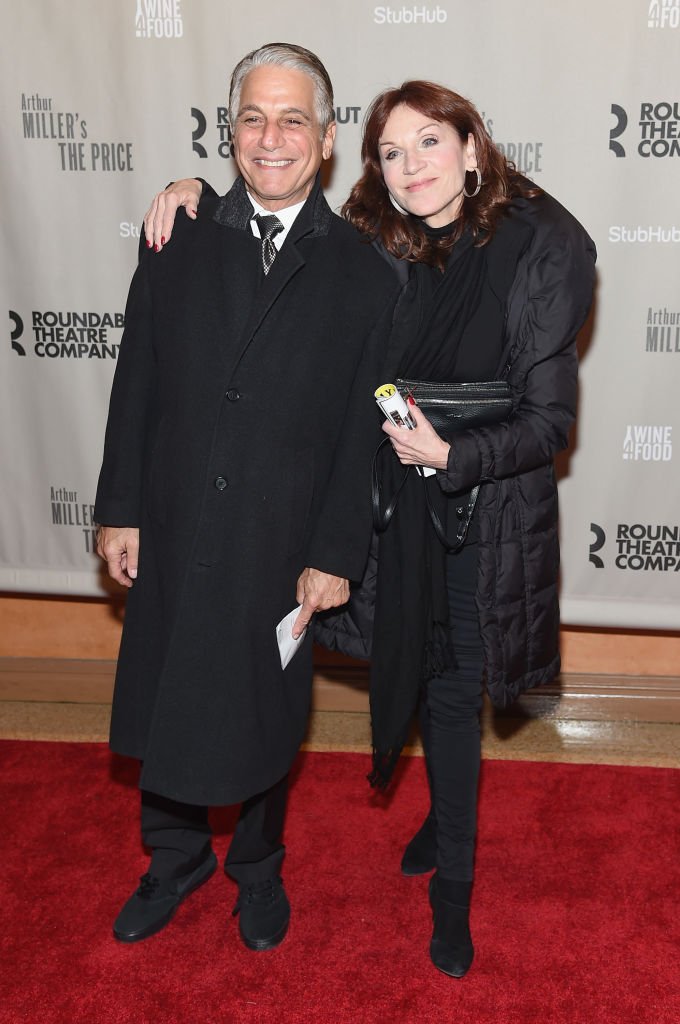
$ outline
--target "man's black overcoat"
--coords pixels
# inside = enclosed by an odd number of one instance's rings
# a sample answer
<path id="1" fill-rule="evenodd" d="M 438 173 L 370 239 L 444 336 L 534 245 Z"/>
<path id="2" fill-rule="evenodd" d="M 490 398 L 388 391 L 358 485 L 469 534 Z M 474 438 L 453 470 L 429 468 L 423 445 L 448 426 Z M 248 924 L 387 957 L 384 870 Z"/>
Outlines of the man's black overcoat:
<path id="1" fill-rule="evenodd" d="M 328 207 L 317 182 L 266 279 L 260 268 L 260 244 L 248 227 L 252 209 L 240 178 L 224 199 L 204 199 L 195 225 L 180 212 L 171 244 L 159 254 L 143 254 L 131 286 L 120 353 L 112 391 L 103 462 L 96 501 L 96 519 L 105 525 L 140 526 L 139 575 L 129 595 L 117 672 L 110 742 L 114 751 L 143 760 L 142 787 L 180 801 L 202 804 L 235 803 L 264 790 L 285 775 L 305 733 L 312 679 L 310 634 L 285 671 L 281 671 L 274 626 L 295 606 L 296 579 L 306 565 L 355 580 L 362 576 L 370 534 L 370 460 L 376 444 L 377 416 L 373 396 L 398 286 L 389 265 Z"/>

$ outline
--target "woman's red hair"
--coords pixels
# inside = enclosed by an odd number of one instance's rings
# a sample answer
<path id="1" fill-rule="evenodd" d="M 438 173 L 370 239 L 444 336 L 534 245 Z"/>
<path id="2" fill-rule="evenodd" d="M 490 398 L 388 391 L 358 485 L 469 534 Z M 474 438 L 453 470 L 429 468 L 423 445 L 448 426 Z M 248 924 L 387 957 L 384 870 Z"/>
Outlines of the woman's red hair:
<path id="1" fill-rule="evenodd" d="M 541 190 L 529 184 L 495 146 L 478 111 L 470 101 L 446 88 L 428 81 L 407 81 L 398 88 L 389 89 L 378 95 L 370 106 L 365 120 L 361 153 L 363 172 L 342 209 L 342 215 L 362 233 L 371 237 L 379 237 L 387 250 L 396 257 L 443 267 L 448 252 L 466 225 L 470 227 L 478 245 L 486 245 L 511 201 L 517 195 L 533 198 L 541 194 Z M 448 124 L 456 131 L 464 144 L 472 134 L 474 139 L 477 163 L 482 179 L 482 188 L 475 198 L 464 197 L 457 228 L 453 235 L 443 239 L 429 238 L 416 218 L 399 213 L 391 203 L 381 170 L 379 142 L 391 112 L 400 105 L 408 106 L 436 122 Z M 472 191 L 473 183 L 468 177 L 468 188 Z"/>

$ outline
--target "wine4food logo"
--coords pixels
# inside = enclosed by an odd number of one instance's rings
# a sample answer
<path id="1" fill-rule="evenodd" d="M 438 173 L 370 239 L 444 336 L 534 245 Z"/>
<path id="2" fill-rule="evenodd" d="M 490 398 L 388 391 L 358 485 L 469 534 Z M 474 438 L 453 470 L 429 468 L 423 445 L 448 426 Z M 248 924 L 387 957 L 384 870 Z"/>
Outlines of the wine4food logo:
<path id="1" fill-rule="evenodd" d="M 655 309 L 649 306 L 646 322 L 646 339 L 645 348 L 646 352 L 680 353 L 680 310 L 669 310 L 666 306 Z"/>
<path id="2" fill-rule="evenodd" d="M 376 6 L 373 11 L 373 20 L 376 25 L 423 25 L 428 24 L 433 25 L 446 23 L 448 18 L 448 12 L 438 5 L 434 7 L 423 5 L 402 5 L 401 7 L 381 6 Z"/>
<path id="3" fill-rule="evenodd" d="M 79 499 L 77 490 L 57 485 L 50 485 L 51 526 L 63 527 L 80 531 L 82 535 L 84 547 L 87 553 L 94 553 L 96 549 L 96 533 L 93 504 L 89 502 L 84 502 Z"/>
<path id="4" fill-rule="evenodd" d="M 18 355 L 24 357 L 31 353 L 39 358 L 58 359 L 117 359 L 120 342 L 119 336 L 111 337 L 110 331 L 120 332 L 124 326 L 124 314 L 93 311 L 31 311 L 30 316 L 30 327 L 25 328 L 24 318 L 15 311 L 9 310 L 11 349 Z"/>
<path id="5" fill-rule="evenodd" d="M 31 143 L 49 143 L 56 148 L 58 165 L 66 172 L 85 172 L 89 171 L 109 173 L 133 171 L 133 143 L 117 140 L 92 140 L 87 122 L 78 111 L 60 109 L 53 97 L 45 95 L 21 93 L 22 128 L 24 140 Z"/>
<path id="6" fill-rule="evenodd" d="M 150 39 L 158 39 L 179 38 L 183 36 L 183 23 L 181 9 L 181 0 L 135 0 L 135 34 L 137 38 Z"/>
<path id="7" fill-rule="evenodd" d="M 680 25 L 680 0 L 650 0 L 648 8 L 648 17 L 647 24 L 649 29 L 677 29 Z"/>
<path id="8" fill-rule="evenodd" d="M 671 461 L 673 452 L 672 435 L 672 426 L 643 425 L 633 424 L 626 427 L 623 443 L 622 454 L 623 461 L 666 462 Z"/>
<path id="9" fill-rule="evenodd" d="M 191 117 L 193 121 L 192 136 L 192 150 L 201 159 L 207 158 L 212 152 L 224 159 L 234 158 L 233 136 L 226 106 L 216 106 L 214 115 L 208 115 L 200 108 L 191 106 Z M 361 106 L 338 106 L 335 110 L 335 117 L 338 125 L 359 125 L 361 120 Z"/>
<path id="10" fill-rule="evenodd" d="M 640 134 L 635 140 L 636 152 L 643 158 L 663 158 L 680 156 L 680 101 L 662 101 L 654 102 L 641 102 L 637 122 Z M 615 122 L 609 133 L 609 148 L 618 159 L 628 156 L 628 150 L 624 144 L 623 138 L 629 127 L 629 116 L 627 110 L 614 102 L 611 106 L 611 113 Z"/>
<path id="11" fill-rule="evenodd" d="M 616 549 L 614 560 L 615 567 L 622 570 L 662 572 L 680 572 L 680 527 L 676 524 L 667 524 L 619 523 L 616 528 L 614 545 Z M 590 530 L 594 537 L 589 550 L 589 561 L 597 568 L 605 568 L 605 560 L 598 552 L 604 552 L 607 536 L 603 528 L 598 523 L 590 523 Z"/>

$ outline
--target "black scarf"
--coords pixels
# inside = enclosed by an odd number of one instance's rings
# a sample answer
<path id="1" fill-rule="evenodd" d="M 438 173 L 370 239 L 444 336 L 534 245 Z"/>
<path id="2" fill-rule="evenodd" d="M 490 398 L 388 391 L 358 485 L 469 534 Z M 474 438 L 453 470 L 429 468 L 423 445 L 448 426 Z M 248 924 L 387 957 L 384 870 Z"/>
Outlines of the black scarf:
<path id="1" fill-rule="evenodd" d="M 423 489 L 428 486 L 432 504 L 445 523 L 448 498 L 441 490 L 435 476 L 423 479 L 412 467 L 401 492 L 396 510 L 387 530 L 379 535 L 378 568 L 372 652 L 370 693 L 373 739 L 373 770 L 368 780 L 382 789 L 388 783 L 408 734 L 421 687 L 454 662 L 448 641 L 448 605 L 446 585 L 446 553 L 433 531 Z M 456 363 L 465 330 L 490 287 L 503 310 L 521 251 L 527 242 L 526 232 L 511 229 L 512 218 L 504 218 L 489 245 L 475 248 L 471 234 L 467 230 L 453 248 L 443 274 L 422 265 L 415 265 L 417 301 L 421 301 L 420 322 L 398 368 L 398 376 L 419 380 L 446 381 L 456 380 Z M 378 465 L 382 494 L 392 496 L 406 472 L 388 444 L 380 452 Z M 495 327 L 501 341 L 502 312 Z"/>

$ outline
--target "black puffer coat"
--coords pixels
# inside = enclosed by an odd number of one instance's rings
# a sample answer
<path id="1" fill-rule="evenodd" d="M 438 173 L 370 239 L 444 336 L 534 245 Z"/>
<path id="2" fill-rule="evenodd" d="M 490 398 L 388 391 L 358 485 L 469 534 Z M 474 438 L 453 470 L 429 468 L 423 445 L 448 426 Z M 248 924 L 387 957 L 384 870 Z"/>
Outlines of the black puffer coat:
<path id="1" fill-rule="evenodd" d="M 523 229 L 531 228 L 531 239 L 519 262 L 507 304 L 504 348 L 496 377 L 508 379 L 515 397 L 515 411 L 505 422 L 457 433 L 446 472 L 438 475 L 443 490 L 455 493 L 482 483 L 477 505 L 479 548 L 477 602 L 484 653 L 487 689 L 494 704 L 503 708 L 525 690 L 553 679 L 560 670 L 558 583 L 559 558 L 557 489 L 553 466 L 555 454 L 567 447 L 569 430 L 575 417 L 577 393 L 576 337 L 588 314 L 594 287 L 595 245 L 578 222 L 552 197 L 544 195 L 536 199 L 517 199 L 513 204 L 513 216 Z M 371 557 L 362 587 L 357 589 L 346 613 L 327 616 L 316 624 L 316 638 L 326 646 L 356 657 L 370 657 L 375 560 Z M 394 335 L 404 334 L 400 318 L 408 300 L 409 281 L 394 314 Z M 398 371 L 393 342 L 386 360 L 387 376 Z"/>

